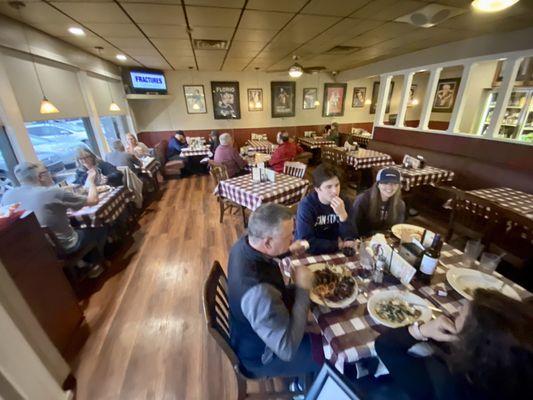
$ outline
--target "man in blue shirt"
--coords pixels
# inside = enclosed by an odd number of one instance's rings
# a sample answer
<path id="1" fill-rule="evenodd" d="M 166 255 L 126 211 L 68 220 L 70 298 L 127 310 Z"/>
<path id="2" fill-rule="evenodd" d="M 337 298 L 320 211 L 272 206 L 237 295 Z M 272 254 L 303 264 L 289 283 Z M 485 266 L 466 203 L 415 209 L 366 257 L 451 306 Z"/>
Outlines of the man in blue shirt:
<path id="1" fill-rule="evenodd" d="M 185 134 L 182 130 L 178 130 L 173 137 L 169 140 L 168 144 L 167 155 L 167 159 L 171 160 L 171 161 L 175 160 L 179 160 L 183 159 L 181 156 L 181 152 L 183 148 L 187 148 L 188 144 L 186 140 Z"/>
<path id="2" fill-rule="evenodd" d="M 347 248 L 355 248 L 356 229 L 352 224 L 346 210 L 345 200 L 340 197 L 340 182 L 333 169 L 325 165 L 321 164 L 312 172 L 314 191 L 301 201 L 298 207 L 296 219 L 296 239 L 309 241 L 310 247 L 308 253 L 313 254 L 322 254 L 335 252 Z"/>

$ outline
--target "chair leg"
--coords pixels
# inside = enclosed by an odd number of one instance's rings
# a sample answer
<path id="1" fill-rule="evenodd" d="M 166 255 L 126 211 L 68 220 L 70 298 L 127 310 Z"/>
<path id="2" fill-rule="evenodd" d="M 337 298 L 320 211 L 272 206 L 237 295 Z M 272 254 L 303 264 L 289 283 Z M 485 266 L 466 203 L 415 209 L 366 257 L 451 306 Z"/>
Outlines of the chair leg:
<path id="1" fill-rule="evenodd" d="M 247 228 L 247 221 L 245 211 L 245 207 L 243 206 L 241 206 L 242 215 L 243 219 L 244 228 Z"/>

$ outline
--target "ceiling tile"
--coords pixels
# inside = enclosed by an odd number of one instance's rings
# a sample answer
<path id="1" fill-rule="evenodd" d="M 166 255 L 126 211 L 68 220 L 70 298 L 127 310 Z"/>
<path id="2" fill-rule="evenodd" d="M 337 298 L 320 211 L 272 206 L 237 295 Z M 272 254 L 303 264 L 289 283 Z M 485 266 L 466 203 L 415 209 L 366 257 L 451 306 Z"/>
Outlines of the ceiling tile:
<path id="1" fill-rule="evenodd" d="M 174 67 L 176 69 L 183 70 L 187 70 L 191 65 L 196 70 L 196 66 L 195 61 L 193 57 L 182 57 L 174 55 L 170 55 L 170 56 L 165 54 L 165 56 L 168 60 Z"/>
<path id="2" fill-rule="evenodd" d="M 298 15 L 283 29 L 282 34 L 288 34 L 294 41 L 301 42 L 307 41 L 328 29 L 337 22 L 341 21 L 339 17 L 314 16 L 306 15 Z"/>
<path id="3" fill-rule="evenodd" d="M 153 38 L 181 39 L 187 39 L 188 41 L 189 36 L 186 30 L 186 26 L 174 25 L 152 24 L 140 24 L 141 28 L 148 37 Z"/>
<path id="4" fill-rule="evenodd" d="M 114 3 L 77 3 L 53 2 L 52 4 L 70 16 L 79 21 L 85 23 L 130 23 L 130 21 L 121 9 Z"/>
<path id="5" fill-rule="evenodd" d="M 146 66 L 146 67 L 158 69 L 169 69 L 170 67 L 168 63 L 161 57 L 159 56 L 155 57 L 151 56 L 141 56 L 143 57 L 138 57 L 137 60 Z"/>
<path id="6" fill-rule="evenodd" d="M 251 60 L 251 58 L 243 58 L 229 57 L 228 55 L 228 57 L 224 63 L 222 70 L 225 71 L 240 71 L 245 67 L 246 67 Z"/>
<path id="7" fill-rule="evenodd" d="M 107 37 L 106 39 L 114 45 L 120 48 L 126 47 L 133 48 L 153 48 L 152 44 L 144 38 L 121 38 Z"/>
<path id="8" fill-rule="evenodd" d="M 236 25 L 240 14 L 240 10 L 236 9 L 208 7 L 199 7 L 187 6 L 186 9 L 189 25 L 194 28 L 197 27 L 229 27 L 234 28 Z"/>
<path id="9" fill-rule="evenodd" d="M 186 5 L 209 6 L 223 7 L 232 8 L 243 8 L 245 0 L 185 0 Z"/>
<path id="10" fill-rule="evenodd" d="M 220 68 L 222 64 L 223 58 L 223 54 L 222 57 L 218 56 L 207 56 L 197 57 L 198 65 L 200 70 L 213 71 L 218 71 Z"/>
<path id="11" fill-rule="evenodd" d="M 230 41 L 234 31 L 233 27 L 230 28 L 212 27 L 194 27 L 192 33 L 192 37 L 195 39 L 202 39 L 221 40 L 225 40 Z"/>
<path id="12" fill-rule="evenodd" d="M 419 9 L 427 5 L 428 4 L 420 1 L 404 0 L 375 0 L 370 2 L 365 6 L 361 8 L 351 15 L 351 17 L 358 18 L 367 18 L 385 21 L 391 21 L 399 17 Z"/>
<path id="13" fill-rule="evenodd" d="M 86 29 L 76 23 L 72 23 L 70 20 L 58 23 L 32 23 L 31 25 L 35 28 L 55 37 L 69 37 L 78 38 L 82 39 L 87 37 L 96 36 Z M 68 32 L 68 27 L 78 27 L 84 29 L 86 35 L 81 37 L 76 36 L 72 35 Z"/>
<path id="14" fill-rule="evenodd" d="M 235 57 L 253 57 L 259 53 L 259 51 L 265 46 L 261 43 L 257 42 L 252 42 L 234 41 L 231 45 L 230 54 Z"/>
<path id="15" fill-rule="evenodd" d="M 186 58 L 190 57 L 194 57 L 193 51 L 190 47 L 186 48 L 182 48 L 164 47 L 158 47 L 158 50 L 167 57 L 167 56 L 176 57 L 182 57 Z"/>
<path id="16" fill-rule="evenodd" d="M 298 12 L 307 1 L 308 0 L 293 0 L 289 1 L 285 0 L 249 0 L 247 5 L 247 9 L 254 10 L 274 11 L 293 12 Z"/>
<path id="17" fill-rule="evenodd" d="M 160 56 L 160 55 L 156 49 L 152 47 L 153 48 L 134 48 L 122 47 L 121 50 L 133 57 L 137 58 L 139 56 L 151 56 L 155 57 Z"/>
<path id="18" fill-rule="evenodd" d="M 281 29 L 289 20 L 294 14 L 278 12 L 259 11 L 245 10 L 238 28 L 249 29 L 270 30 Z"/>
<path id="19" fill-rule="evenodd" d="M 234 40 L 245 41 L 249 41 L 260 42 L 265 44 L 272 39 L 272 37 L 279 31 L 275 30 L 265 30 L 249 29 L 245 29 L 241 28 L 241 23 L 235 35 Z"/>
<path id="20" fill-rule="evenodd" d="M 314 0 L 304 8 L 302 12 L 304 14 L 312 14 L 326 16 L 337 16 L 344 17 L 349 15 L 360 8 L 368 3 L 368 0 L 354 0 L 350 1 L 342 0 Z"/>
<path id="21" fill-rule="evenodd" d="M 15 19 L 23 21 L 31 25 L 33 23 L 49 24 L 58 23 L 73 23 L 70 19 L 48 5 L 42 2 L 36 3 L 27 3 L 25 8 L 19 12 L 8 5 L 7 2 L 0 2 L 0 13 Z"/>
<path id="22" fill-rule="evenodd" d="M 99 35 L 105 37 L 115 37 L 119 38 L 121 37 L 128 38 L 143 37 L 143 36 L 139 29 L 132 23 L 124 24 L 95 23 L 90 23 L 85 25 Z"/>
<path id="23" fill-rule="evenodd" d="M 144 4 L 122 4 L 130 16 L 139 24 L 165 24 L 186 26 L 186 23 L 181 5 Z"/>
<path id="24" fill-rule="evenodd" d="M 167 50 L 168 49 L 172 49 L 176 50 L 183 49 L 190 49 L 190 41 L 187 39 L 174 39 L 162 38 L 158 38 L 156 39 L 152 39 L 152 41 L 156 47 Z"/>
<path id="25" fill-rule="evenodd" d="M 356 36 L 378 27 L 384 24 L 382 21 L 369 20 L 367 19 L 363 20 L 348 18 L 350 19 L 343 19 L 311 41 L 309 45 L 319 45 L 324 44 L 329 45 L 330 48 L 349 40 Z"/>
<path id="26" fill-rule="evenodd" d="M 408 24 L 396 22 L 389 22 L 380 26 L 343 43 L 343 45 L 363 47 L 368 47 L 389 39 L 391 39 L 418 29 L 424 31 L 424 28 L 417 28 L 414 26 Z"/>

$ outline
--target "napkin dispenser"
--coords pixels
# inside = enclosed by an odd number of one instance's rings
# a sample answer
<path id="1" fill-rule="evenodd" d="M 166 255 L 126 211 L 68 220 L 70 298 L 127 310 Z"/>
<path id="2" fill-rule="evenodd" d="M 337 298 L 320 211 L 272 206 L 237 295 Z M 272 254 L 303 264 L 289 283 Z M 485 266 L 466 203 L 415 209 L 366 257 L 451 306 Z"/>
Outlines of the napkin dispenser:
<path id="1" fill-rule="evenodd" d="M 410 169 L 408 168 L 418 169 L 422 168 L 421 165 L 421 160 L 418 159 L 409 155 L 405 155 L 402 161 L 402 163 L 404 167 Z"/>
<path id="2" fill-rule="evenodd" d="M 391 274 L 400 280 L 403 285 L 408 285 L 416 273 L 416 270 L 413 266 L 388 244 L 386 239 L 383 234 L 373 235 L 371 242 L 371 247 L 379 243 L 384 256 L 387 261 L 387 265 Z"/>
<path id="3" fill-rule="evenodd" d="M 424 250 L 416 244 L 412 242 L 402 243 L 399 248 L 399 252 L 400 256 L 404 259 L 411 265 L 416 267 L 420 261 L 421 255 Z"/>

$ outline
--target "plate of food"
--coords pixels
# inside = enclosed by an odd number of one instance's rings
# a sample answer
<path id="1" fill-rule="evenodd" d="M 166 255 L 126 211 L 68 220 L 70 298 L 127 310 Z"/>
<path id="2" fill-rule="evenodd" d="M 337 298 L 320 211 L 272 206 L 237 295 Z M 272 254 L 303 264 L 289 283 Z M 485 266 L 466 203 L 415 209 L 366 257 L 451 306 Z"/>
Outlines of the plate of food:
<path id="1" fill-rule="evenodd" d="M 97 193 L 103 193 L 108 191 L 112 189 L 113 188 L 109 185 L 99 185 L 101 186 L 97 186 Z"/>
<path id="2" fill-rule="evenodd" d="M 411 292 L 396 290 L 383 290 L 371 296 L 367 304 L 367 309 L 370 315 L 376 322 L 388 327 L 395 328 L 411 325 L 416 321 L 426 322 L 430 320 L 432 315 L 429 304 L 420 297 Z"/>
<path id="3" fill-rule="evenodd" d="M 314 303 L 332 308 L 343 308 L 349 306 L 356 299 L 358 291 L 358 287 L 350 269 L 343 265 L 314 264 L 309 266 L 309 269 L 314 272 L 315 280 L 314 286 L 310 294 L 310 298 Z"/>
<path id="4" fill-rule="evenodd" d="M 448 282 L 452 287 L 455 290 L 464 297 L 472 301 L 474 292 L 477 288 L 496 290 L 509 297 L 520 301 L 520 297 L 516 291 L 510 286 L 506 284 L 501 280 L 494 276 L 472 269 L 455 267 L 457 268 L 451 268 L 447 271 L 446 276 Z"/>
<path id="5" fill-rule="evenodd" d="M 425 228 L 414 225 L 408 224 L 397 224 L 392 226 L 391 230 L 394 236 L 403 241 L 410 241 L 414 238 L 421 241 Z M 407 237 L 410 240 L 406 240 Z"/>

